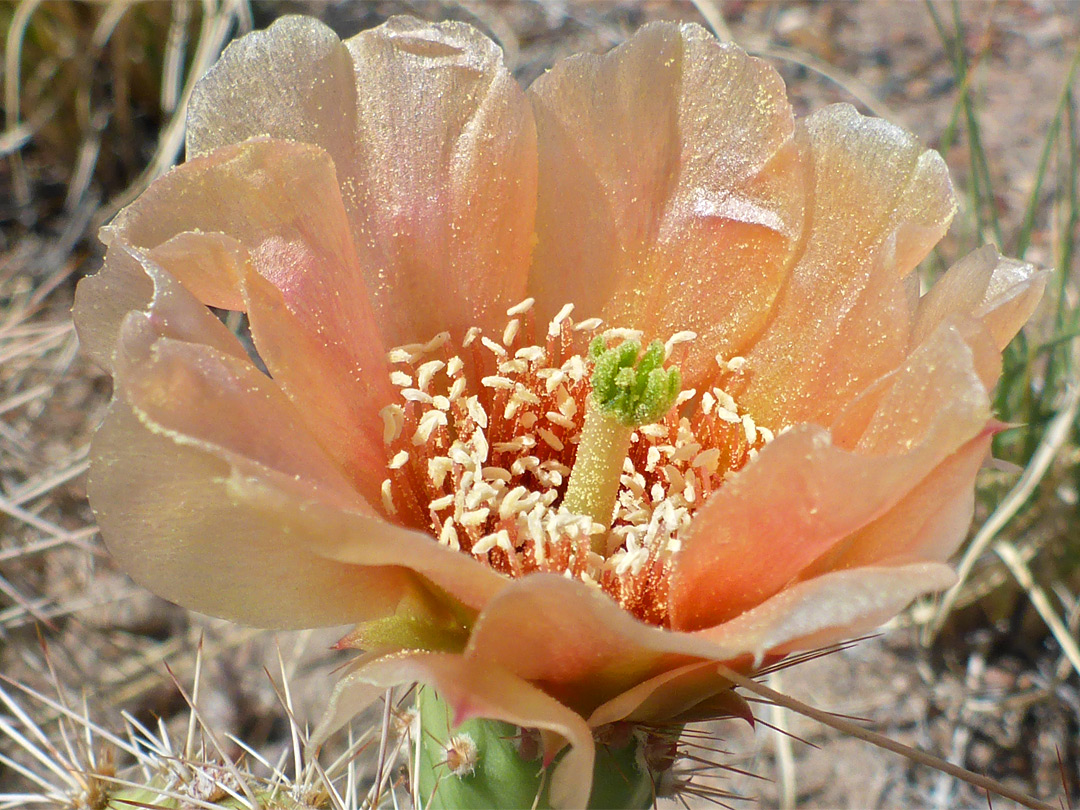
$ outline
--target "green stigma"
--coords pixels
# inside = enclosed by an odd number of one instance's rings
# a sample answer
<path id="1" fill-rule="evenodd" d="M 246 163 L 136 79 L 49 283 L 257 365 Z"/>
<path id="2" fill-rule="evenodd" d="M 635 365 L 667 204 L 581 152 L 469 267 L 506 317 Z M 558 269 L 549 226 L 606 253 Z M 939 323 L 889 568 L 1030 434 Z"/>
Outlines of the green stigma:
<path id="1" fill-rule="evenodd" d="M 619 489 L 622 467 L 631 443 L 632 433 L 637 427 L 660 420 L 675 403 L 681 388 L 681 376 L 677 368 L 664 369 L 664 344 L 654 340 L 642 355 L 638 341 L 626 341 L 611 349 L 607 348 L 603 337 L 597 337 L 590 346 L 590 357 L 593 361 L 592 392 L 588 400 L 585 420 L 563 505 L 570 513 L 587 516 L 604 527 L 610 527 Z M 596 553 L 606 554 L 606 541 L 603 536 L 593 536 L 591 545 Z"/>
<path id="2" fill-rule="evenodd" d="M 681 375 L 677 368 L 663 368 L 665 349 L 661 342 L 654 340 L 639 358 L 640 344 L 630 339 L 609 350 L 602 337 L 597 337 L 590 346 L 590 357 L 595 363 L 592 377 L 593 395 L 596 406 L 626 426 L 635 427 L 654 422 L 663 417 L 673 405 L 681 389 Z"/>

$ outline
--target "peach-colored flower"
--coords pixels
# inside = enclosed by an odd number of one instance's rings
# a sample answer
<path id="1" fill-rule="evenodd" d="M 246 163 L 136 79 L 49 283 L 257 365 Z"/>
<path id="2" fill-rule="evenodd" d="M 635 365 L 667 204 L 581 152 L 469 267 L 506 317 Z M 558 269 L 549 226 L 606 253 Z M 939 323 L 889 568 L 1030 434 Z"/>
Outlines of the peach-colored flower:
<path id="1" fill-rule="evenodd" d="M 138 582 L 189 608 L 268 628 L 360 624 L 348 642 L 371 650 L 338 687 L 334 712 L 342 718 L 390 684 L 420 680 L 438 686 L 462 718 L 478 714 L 544 730 L 550 747 L 569 743 L 554 798 L 568 806 L 584 804 L 591 772 L 593 728 L 619 720 L 661 721 L 731 709 L 731 691 L 713 662 L 740 665 L 862 633 L 953 578 L 945 563 L 970 523 L 974 477 L 994 432 L 988 392 L 999 374 L 999 352 L 1031 312 L 1043 284 L 1032 268 L 984 248 L 958 263 L 921 299 L 913 269 L 944 233 L 955 206 L 943 160 L 900 129 L 837 104 L 796 122 L 775 71 L 693 25 L 651 24 L 607 55 L 568 58 L 523 91 L 504 68 L 498 47 L 468 25 L 398 18 L 344 42 L 316 20 L 288 17 L 233 44 L 196 89 L 189 114 L 188 161 L 159 180 L 105 230 L 105 269 L 80 285 L 75 315 L 85 347 L 115 378 L 115 398 L 94 443 L 89 494 L 109 549 Z M 604 555 L 588 552 L 592 523 L 558 510 L 590 391 L 584 352 L 592 336 L 628 333 L 666 341 L 685 383 L 681 402 L 664 420 L 636 431 Z M 246 312 L 253 348 L 229 332 L 210 308 Z"/>

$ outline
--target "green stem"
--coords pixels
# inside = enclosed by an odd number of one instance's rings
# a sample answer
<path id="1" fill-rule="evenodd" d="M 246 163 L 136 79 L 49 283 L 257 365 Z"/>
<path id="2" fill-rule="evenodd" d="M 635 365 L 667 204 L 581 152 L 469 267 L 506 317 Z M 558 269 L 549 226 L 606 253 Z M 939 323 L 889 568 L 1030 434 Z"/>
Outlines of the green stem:
<path id="1" fill-rule="evenodd" d="M 428 810 L 549 810 L 548 775 L 543 768 L 539 750 L 522 744 L 523 735 L 521 729 L 506 723 L 481 719 L 469 720 L 452 730 L 450 709 L 431 687 L 418 687 L 417 702 L 420 718 L 419 773 L 415 774 L 420 805 Z M 598 746 L 588 810 L 644 810 L 654 805 L 652 779 L 639 763 L 637 739 L 632 737 L 630 743 L 622 748 Z M 466 735 L 477 746 L 471 774 L 454 775 L 448 763 L 448 752 L 452 737 Z"/>

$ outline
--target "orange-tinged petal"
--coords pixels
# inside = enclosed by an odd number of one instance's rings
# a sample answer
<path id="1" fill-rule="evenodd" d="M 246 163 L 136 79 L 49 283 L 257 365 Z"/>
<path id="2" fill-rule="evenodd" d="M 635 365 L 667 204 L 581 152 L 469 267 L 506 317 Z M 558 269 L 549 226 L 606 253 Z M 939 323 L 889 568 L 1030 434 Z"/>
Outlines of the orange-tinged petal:
<path id="1" fill-rule="evenodd" d="M 250 258 L 248 252 L 237 240 L 224 234 L 187 231 L 180 233 L 148 251 L 147 257 L 175 278 L 183 280 L 183 285 L 202 303 L 208 306 L 242 312 L 248 308 L 243 293 Z"/>
<path id="2" fill-rule="evenodd" d="M 939 563 L 917 563 L 912 565 L 868 567 L 833 572 L 795 584 L 731 621 L 694 634 L 719 646 L 740 649 L 761 658 L 767 653 L 814 649 L 868 632 L 898 613 L 918 596 L 948 588 L 955 582 L 955 574 L 949 566 Z"/>
<path id="3" fill-rule="evenodd" d="M 730 45 L 719 43 L 699 26 L 658 23 L 643 27 L 631 40 L 603 56 L 577 56 L 559 63 L 528 89 L 536 115 L 540 160 L 540 181 L 536 255 L 529 292 L 537 297 L 540 318 L 549 317 L 567 301 L 577 305 L 576 317 L 601 316 L 612 326 L 638 328 L 664 340 L 677 331 L 691 330 L 699 334 L 681 365 L 687 385 L 696 385 L 701 373 L 715 370 L 713 355 L 734 353 L 762 327 L 782 283 L 802 227 L 804 167 L 792 138 L 793 119 L 780 76 L 770 67 Z"/>
<path id="4" fill-rule="evenodd" d="M 501 328 L 504 309 L 522 299 L 532 247 L 536 186 L 535 132 L 528 103 L 502 62 L 500 49 L 471 26 L 456 22 L 433 24 L 398 16 L 343 43 L 322 22 L 302 17 L 283 17 L 268 29 L 234 42 L 196 88 L 188 117 L 188 157 L 261 135 L 319 145 L 329 153 L 337 169 L 360 262 L 388 346 L 425 340 L 445 328 L 460 334 L 473 325 Z"/>
<path id="5" fill-rule="evenodd" d="M 987 246 L 966 256 L 949 269 L 920 301 L 913 331 L 913 341 L 921 342 L 942 322 L 957 314 L 969 315 L 979 321 L 992 337 L 999 351 L 1004 348 L 1031 314 L 1041 297 L 1046 283 L 1046 274 L 1028 263 L 1002 257 L 993 246 Z"/>
<path id="6" fill-rule="evenodd" d="M 378 413 L 389 397 L 383 347 L 357 262 L 332 162 L 323 150 L 307 145 L 259 139 L 217 149 L 208 156 L 192 160 L 159 179 L 105 231 L 106 238 L 119 238 L 141 248 L 164 250 L 161 246 L 185 232 L 201 231 L 228 235 L 249 252 L 245 278 L 234 278 L 243 289 L 231 291 L 244 297 L 256 346 L 271 375 L 295 403 L 320 443 L 348 470 L 367 497 L 377 496 L 378 480 L 373 480 L 385 459 Z M 189 282 L 183 273 L 199 264 L 190 261 L 171 264 L 183 284 Z M 208 271 L 203 266 L 190 281 L 192 289 L 199 290 Z M 222 284 L 236 268 L 231 263 L 219 269 Z"/>
<path id="7" fill-rule="evenodd" d="M 759 423 L 775 429 L 804 421 L 826 424 L 846 400 L 900 363 L 908 347 L 914 308 L 906 277 L 943 234 L 956 207 L 944 162 L 937 153 L 924 150 L 911 135 L 885 122 L 860 116 L 850 105 L 835 105 L 813 114 L 799 123 L 800 136 L 807 144 L 812 159 L 812 209 L 807 212 L 808 228 L 801 254 L 776 305 L 765 333 L 747 355 L 741 383 L 728 389 Z"/>
<path id="8" fill-rule="evenodd" d="M 535 686 L 488 662 L 445 653 L 406 653 L 365 661 L 337 684 L 328 711 L 312 736 L 313 743 L 318 744 L 393 686 L 418 682 L 434 687 L 453 711 L 455 725 L 473 718 L 486 718 L 553 733 L 571 747 L 552 772 L 550 791 L 551 804 L 557 808 L 581 808 L 587 805 L 592 779 L 594 746 L 591 732 L 583 719 Z M 545 755 L 549 758 L 555 753 L 549 750 Z"/>
<path id="9" fill-rule="evenodd" d="M 333 30 L 314 17 L 290 16 L 280 17 L 267 29 L 251 33 L 230 43 L 214 66 L 197 82 L 188 105 L 186 139 L 188 159 L 258 136 L 318 145 L 330 154 L 343 177 L 355 157 L 356 90 L 351 57 Z"/>
<path id="10" fill-rule="evenodd" d="M 989 454 L 994 431 L 987 429 L 944 460 L 885 514 L 843 540 L 802 575 L 804 579 L 830 570 L 849 569 L 872 565 L 919 561 L 945 561 L 954 553 L 969 531 L 974 510 L 974 480 L 977 472 Z"/>
<path id="11" fill-rule="evenodd" d="M 579 582 L 551 574 L 536 574 L 512 582 L 488 603 L 473 628 L 466 654 L 503 668 L 528 681 L 541 684 L 561 701 L 586 714 L 608 698 L 701 652 L 689 637 L 679 637 L 635 620 L 608 597 Z"/>
<path id="12" fill-rule="evenodd" d="M 696 662 L 685 666 L 671 669 L 638 684 L 604 703 L 591 713 L 588 719 L 589 727 L 596 728 L 613 722 L 624 721 L 657 724 L 668 722 L 685 716 L 702 703 L 726 692 L 730 695 L 731 716 L 737 716 L 752 722 L 752 713 L 748 705 L 732 691 L 730 684 L 718 676 L 713 662 Z M 719 713 L 710 715 L 710 720 L 719 717 Z"/>
<path id="13" fill-rule="evenodd" d="M 354 63 L 358 103 L 355 127 L 356 161 L 340 171 L 360 260 L 387 345 L 423 341 L 446 329 L 459 337 L 471 326 L 502 330 L 506 308 L 522 300 L 531 253 L 536 192 L 536 151 L 534 123 L 524 93 L 505 68 L 499 48 L 474 28 L 459 22 L 431 24 L 407 17 L 393 17 L 382 26 L 362 32 L 345 43 Z"/>
<path id="14" fill-rule="evenodd" d="M 949 453 L 980 430 L 991 417 L 989 397 L 979 373 L 979 358 L 971 346 L 963 329 L 947 323 L 910 355 L 898 369 L 883 378 L 880 386 L 875 386 L 874 409 L 866 423 L 849 422 L 847 409 L 841 413 L 832 426 L 832 437 L 835 444 L 869 455 L 902 454 L 916 447 L 927 446 L 932 437 L 941 443 L 937 450 L 943 454 Z M 857 399 L 852 410 L 858 410 L 860 403 Z"/>
<path id="15" fill-rule="evenodd" d="M 728 620 L 773 595 L 838 543 L 890 509 L 940 462 L 982 430 L 990 416 L 988 397 L 972 365 L 972 353 L 958 330 L 942 329 L 940 338 L 912 356 L 906 369 L 880 397 L 871 416 L 858 424 L 861 431 L 837 432 L 846 443 L 837 443 L 825 429 L 803 424 L 779 436 L 697 511 L 677 556 L 672 581 L 672 625 L 681 629 L 694 629 Z"/>
<path id="16" fill-rule="evenodd" d="M 363 509 L 365 504 L 340 469 L 313 439 L 293 405 L 270 380 L 247 361 L 232 357 L 206 346 L 156 336 L 141 314 L 133 313 L 123 325 L 114 383 L 118 395 L 138 410 L 138 417 L 186 440 L 207 443 L 276 470 L 318 490 L 321 499 L 347 509 Z"/>

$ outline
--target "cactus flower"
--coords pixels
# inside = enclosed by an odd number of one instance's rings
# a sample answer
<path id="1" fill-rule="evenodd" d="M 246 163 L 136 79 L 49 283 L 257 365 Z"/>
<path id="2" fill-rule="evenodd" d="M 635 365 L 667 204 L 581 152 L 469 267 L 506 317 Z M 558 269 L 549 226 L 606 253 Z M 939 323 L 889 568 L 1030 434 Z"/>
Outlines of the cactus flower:
<path id="1" fill-rule="evenodd" d="M 469 25 L 396 18 L 343 42 L 319 21 L 289 16 L 234 43 L 195 88 L 188 115 L 187 161 L 158 180 L 104 229 L 105 267 L 80 285 L 74 315 L 84 347 L 114 378 L 114 399 L 93 443 L 89 495 L 108 549 L 135 580 L 168 599 L 201 612 L 271 629 L 355 624 L 341 645 L 366 651 L 338 684 L 324 730 L 342 722 L 392 684 L 422 682 L 435 688 L 455 724 L 479 717 L 537 731 L 553 806 L 586 806 L 598 739 L 624 723 L 662 724 L 746 711 L 715 664 L 752 672 L 763 662 L 863 633 L 954 578 L 947 563 L 971 522 L 974 479 L 996 429 L 989 394 L 999 374 L 1000 352 L 1035 307 L 1043 281 L 1032 267 L 983 248 L 958 263 L 921 297 L 914 269 L 944 233 L 956 207 L 944 161 L 897 127 L 837 104 L 796 120 L 776 71 L 694 25 L 648 24 L 611 53 L 567 58 L 524 90 L 507 71 L 497 46 Z M 241 334 L 226 328 L 221 312 L 243 313 Z"/>

